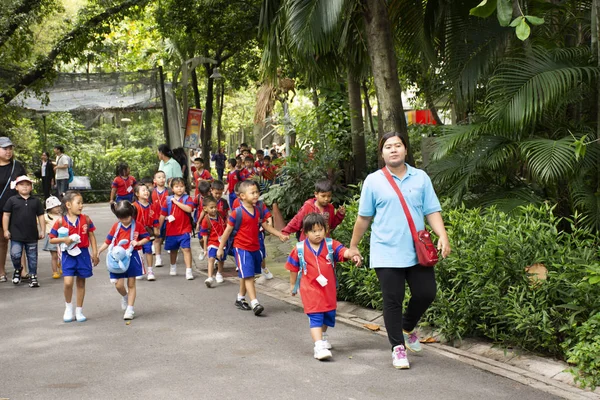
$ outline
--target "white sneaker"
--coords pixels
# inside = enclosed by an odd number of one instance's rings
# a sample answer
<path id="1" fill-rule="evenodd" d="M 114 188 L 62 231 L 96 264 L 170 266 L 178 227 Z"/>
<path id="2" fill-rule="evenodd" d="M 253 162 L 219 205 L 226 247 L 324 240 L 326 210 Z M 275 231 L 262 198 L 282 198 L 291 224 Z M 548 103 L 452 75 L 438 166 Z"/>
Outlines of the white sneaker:
<path id="1" fill-rule="evenodd" d="M 171 266 L 170 269 L 170 276 L 176 276 L 177 274 L 177 269 L 176 264 L 175 266 Z"/>
<path id="2" fill-rule="evenodd" d="M 88 319 L 82 314 L 82 312 L 77 313 L 76 311 L 76 321 L 79 322 L 84 322 Z"/>
<path id="3" fill-rule="evenodd" d="M 212 286 L 215 282 L 215 279 L 213 277 L 209 277 L 204 281 L 205 285 L 209 288 L 212 288 Z"/>
<path id="4" fill-rule="evenodd" d="M 134 319 L 134 313 L 133 309 L 127 309 L 124 314 L 123 320 L 130 320 Z"/>
<path id="5" fill-rule="evenodd" d="M 314 351 L 314 358 L 318 359 L 319 360 L 325 360 L 329 359 L 333 356 L 332 355 L 331 351 L 326 348 L 325 347 L 323 341 L 319 341 L 315 342 Z"/>
<path id="6" fill-rule="evenodd" d="M 206 258 L 206 254 L 203 249 L 200 249 L 199 251 L 199 255 L 198 257 L 200 261 L 202 261 Z"/>
<path id="7" fill-rule="evenodd" d="M 157 255 L 155 259 L 155 267 L 161 267 L 163 266 L 162 259 L 160 255 Z"/>
<path id="8" fill-rule="evenodd" d="M 75 317 L 74 312 L 74 310 L 72 306 L 66 306 L 65 311 L 63 316 L 63 320 L 65 323 L 72 322 Z"/>
<path id="9" fill-rule="evenodd" d="M 328 335 L 325 333 L 323 333 L 322 338 L 323 344 L 324 342 L 324 347 L 329 350 L 333 349 L 332 348 L 332 346 L 328 340 Z"/>
<path id="10" fill-rule="evenodd" d="M 155 247 L 153 243 L 151 246 L 152 251 L 152 255 L 155 255 Z"/>
<path id="11" fill-rule="evenodd" d="M 127 308 L 128 304 L 128 296 L 126 295 L 127 296 L 122 296 L 121 301 L 121 307 L 124 312 Z"/>
<path id="12" fill-rule="evenodd" d="M 265 268 L 261 270 L 263 276 L 268 280 L 273 279 L 273 274 L 267 269 L 269 268 Z"/>
<path id="13" fill-rule="evenodd" d="M 150 281 L 155 281 L 156 279 L 155 275 L 154 275 L 153 271 L 149 271 L 147 275 L 147 280 Z"/>
<path id="14" fill-rule="evenodd" d="M 186 279 L 189 280 L 193 280 L 194 278 L 194 274 L 193 276 L 192 269 L 190 268 L 186 268 Z"/>
<path id="15" fill-rule="evenodd" d="M 223 283 L 224 281 L 224 279 L 221 273 L 217 272 L 216 275 L 216 282 L 219 283 Z"/>
<path id="16" fill-rule="evenodd" d="M 410 367 L 407 357 L 405 347 L 402 345 L 398 345 L 393 348 L 392 355 L 392 362 L 394 367 L 398 369 L 409 369 Z"/>
<path id="17" fill-rule="evenodd" d="M 138 276 L 136 276 L 136 280 L 141 280 L 145 277 L 142 275 Z"/>

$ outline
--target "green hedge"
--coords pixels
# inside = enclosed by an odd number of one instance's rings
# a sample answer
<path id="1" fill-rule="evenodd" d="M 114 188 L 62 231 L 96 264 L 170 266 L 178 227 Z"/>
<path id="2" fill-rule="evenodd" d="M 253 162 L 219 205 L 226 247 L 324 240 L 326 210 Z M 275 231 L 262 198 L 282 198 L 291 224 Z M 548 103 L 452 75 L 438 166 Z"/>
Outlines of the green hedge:
<path id="1" fill-rule="evenodd" d="M 511 216 L 498 211 L 460 208 L 444 210 L 444 218 L 453 250 L 450 257 L 435 266 L 438 286 L 437 298 L 424 317 L 423 322 L 432 326 L 450 340 L 468 337 L 484 337 L 504 346 L 512 346 L 565 359 L 574 364 L 574 371 L 583 385 L 595 386 L 599 383 L 600 337 L 597 328 L 600 324 L 600 285 L 596 283 L 600 274 L 599 240 L 592 232 L 578 227 L 577 221 L 570 221 L 571 228 L 568 234 L 557 229 L 559 222 L 548 205 L 524 207 L 517 216 Z M 355 268 L 346 263 L 338 267 L 339 298 L 365 306 L 381 309 L 381 295 L 376 276 L 372 270 Z M 335 230 L 335 236 L 345 244 L 349 244 L 357 209 L 357 197 L 347 205 L 348 212 L 345 221 Z M 547 280 L 534 285 L 524 268 L 535 263 L 543 263 L 549 271 Z M 361 253 L 368 256 L 368 236 L 361 243 Z"/>

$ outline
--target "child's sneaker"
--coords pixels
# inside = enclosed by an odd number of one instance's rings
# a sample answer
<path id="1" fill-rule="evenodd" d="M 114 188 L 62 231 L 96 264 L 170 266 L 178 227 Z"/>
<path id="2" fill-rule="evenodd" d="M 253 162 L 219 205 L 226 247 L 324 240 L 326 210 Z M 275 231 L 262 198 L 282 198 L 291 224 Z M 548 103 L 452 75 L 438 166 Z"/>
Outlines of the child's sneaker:
<path id="1" fill-rule="evenodd" d="M 147 275 L 147 280 L 150 281 L 155 281 L 156 279 L 156 278 L 152 270 L 150 268 Z"/>
<path id="2" fill-rule="evenodd" d="M 72 305 L 73 304 L 67 304 L 65 308 L 65 311 L 63 317 L 63 321 L 66 323 L 72 322 L 75 316 L 74 315 L 74 311 Z"/>
<path id="3" fill-rule="evenodd" d="M 6 275 L 2 275 L 1 277 L 0 275 L 0 282 L 5 283 L 3 282 L 7 282 L 7 278 Z"/>
<path id="4" fill-rule="evenodd" d="M 407 357 L 405 347 L 402 345 L 398 345 L 393 348 L 392 355 L 392 363 L 395 368 L 400 369 L 409 369 L 410 367 Z"/>
<path id="5" fill-rule="evenodd" d="M 314 349 L 314 358 L 320 360 L 320 361 L 329 359 L 333 356 L 332 355 L 331 351 L 325 347 L 325 345 L 322 340 L 320 341 L 315 342 Z"/>
<path id="6" fill-rule="evenodd" d="M 76 321 L 79 322 L 84 322 L 88 319 L 83 315 L 82 311 L 76 311 Z"/>
<path id="7" fill-rule="evenodd" d="M 193 280 L 194 278 L 194 274 L 193 276 L 192 269 L 190 268 L 186 268 L 186 280 Z"/>
<path id="8" fill-rule="evenodd" d="M 176 265 L 172 265 L 170 268 L 170 276 L 176 276 L 177 274 L 177 267 Z"/>
<path id="9" fill-rule="evenodd" d="M 221 273 L 217 272 L 216 275 L 216 282 L 219 283 L 219 284 L 224 282 L 224 279 Z"/>
<path id="10" fill-rule="evenodd" d="M 202 261 L 206 258 L 206 254 L 203 249 L 200 249 L 199 251 L 199 255 L 198 257 L 200 261 Z"/>
<path id="11" fill-rule="evenodd" d="M 253 311 L 255 315 L 255 316 L 259 316 L 264 310 L 264 307 L 259 303 L 258 303 L 253 307 Z"/>
<path id="12" fill-rule="evenodd" d="M 273 274 L 267 269 L 269 268 L 264 268 L 261 270 L 263 277 L 264 275 L 265 279 L 269 280 L 273 279 Z"/>
<path id="13" fill-rule="evenodd" d="M 245 299 L 240 299 L 242 300 L 236 300 L 235 304 L 239 309 L 244 310 L 251 310 L 251 308 L 250 306 Z"/>
<path id="14" fill-rule="evenodd" d="M 323 342 L 326 349 L 331 350 L 332 348 L 332 346 L 328 340 L 328 334 L 324 333 L 322 335 L 322 342 Z"/>
<path id="15" fill-rule="evenodd" d="M 412 329 L 414 330 L 410 332 L 407 332 L 403 330 L 403 334 L 406 348 L 414 352 L 418 352 L 422 351 L 422 347 L 420 343 L 419 339 L 416 333 L 416 329 Z"/>
<path id="16" fill-rule="evenodd" d="M 130 320 L 134 319 L 134 312 L 133 307 L 128 307 L 125 312 L 124 315 L 123 319 L 126 320 Z"/>
<path id="17" fill-rule="evenodd" d="M 57 271 L 58 272 L 54 272 L 52 276 L 53 279 L 59 279 L 61 276 L 59 272 Z"/>
<path id="18" fill-rule="evenodd" d="M 21 281 L 21 274 L 22 270 L 20 269 L 16 270 L 15 270 L 13 274 L 12 283 L 15 284 L 15 285 L 20 283 Z"/>
<path id="19" fill-rule="evenodd" d="M 40 286 L 36 275 L 32 275 L 30 276 L 30 280 L 29 287 L 32 288 L 36 288 Z"/>
<path id="20" fill-rule="evenodd" d="M 212 286 L 215 282 L 215 279 L 213 277 L 209 277 L 204 281 L 205 285 L 209 288 L 212 288 Z"/>
<path id="21" fill-rule="evenodd" d="M 128 295 L 124 295 L 126 296 L 122 296 L 121 301 L 121 307 L 124 312 L 127 309 L 128 305 Z"/>
<path id="22" fill-rule="evenodd" d="M 160 255 L 157 255 L 155 261 L 155 267 L 163 267 L 162 259 Z"/>

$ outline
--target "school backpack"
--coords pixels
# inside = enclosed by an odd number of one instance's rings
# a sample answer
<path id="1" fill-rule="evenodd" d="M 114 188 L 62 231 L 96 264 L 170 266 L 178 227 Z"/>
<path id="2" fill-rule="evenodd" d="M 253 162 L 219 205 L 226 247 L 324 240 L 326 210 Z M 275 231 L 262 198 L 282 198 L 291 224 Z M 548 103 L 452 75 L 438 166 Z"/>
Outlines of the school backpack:
<path id="1" fill-rule="evenodd" d="M 241 205 L 235 209 L 236 212 L 236 216 L 233 229 L 231 233 L 228 238 L 224 253 L 226 255 L 234 256 L 233 249 L 233 245 L 234 239 L 239 230 L 241 226 L 243 214 L 243 210 Z M 258 201 L 254 209 L 258 209 L 259 215 L 259 228 L 264 217 L 263 210 L 263 205 L 262 201 Z"/>
<path id="2" fill-rule="evenodd" d="M 130 240 L 123 239 L 115 245 L 115 243 L 118 233 L 122 226 L 120 222 L 118 224 L 114 234 L 113 239 L 108 249 L 106 260 L 107 270 L 114 274 L 121 274 L 127 272 L 130 265 L 131 257 L 135 247 L 130 245 L 134 238 L 135 228 L 135 220 L 132 220 L 130 227 Z M 122 247 L 129 242 L 129 248 L 126 250 Z"/>
<path id="3" fill-rule="evenodd" d="M 172 201 L 173 195 L 169 195 L 166 201 L 167 205 L 168 215 L 171 215 L 172 207 Z M 188 215 L 192 229 L 192 236 L 195 236 L 195 225 L 193 219 L 192 213 L 185 213 Z M 190 197 L 186 194 L 184 194 L 180 199 L 181 202 L 185 204 L 187 200 Z"/>
<path id="4" fill-rule="evenodd" d="M 301 241 L 296 244 L 296 248 L 298 256 L 300 269 L 299 269 L 297 277 L 296 282 L 292 291 L 292 294 L 296 294 L 298 292 L 300 285 L 300 281 L 303 274 L 306 275 L 307 273 L 307 265 L 304 256 L 304 247 L 305 241 Z M 328 253 L 328 257 L 331 262 L 332 268 L 335 268 L 335 263 L 333 247 L 333 239 L 326 237 L 325 240 L 327 248 Z M 337 286 L 337 277 L 336 279 L 336 288 Z"/>

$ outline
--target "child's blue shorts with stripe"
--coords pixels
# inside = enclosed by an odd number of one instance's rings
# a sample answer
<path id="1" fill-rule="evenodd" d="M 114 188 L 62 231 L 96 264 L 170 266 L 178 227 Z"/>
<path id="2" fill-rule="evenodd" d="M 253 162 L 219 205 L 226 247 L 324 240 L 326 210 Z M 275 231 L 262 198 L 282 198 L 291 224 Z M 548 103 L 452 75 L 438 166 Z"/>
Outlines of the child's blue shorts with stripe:
<path id="1" fill-rule="evenodd" d="M 260 251 L 250 251 L 234 248 L 234 257 L 236 264 L 238 268 L 238 277 L 242 279 L 252 277 L 256 275 L 261 273 L 261 269 L 262 257 Z"/>
<path id="2" fill-rule="evenodd" d="M 67 251 L 63 251 L 61 260 L 62 266 L 63 276 L 71 276 L 84 278 L 88 278 L 93 275 L 92 268 L 92 263 L 90 254 L 88 248 L 80 248 L 81 252 L 78 256 L 72 256 L 67 253 Z"/>
<path id="3" fill-rule="evenodd" d="M 310 328 L 319 328 L 324 325 L 330 327 L 334 327 L 335 325 L 336 309 L 329 311 L 325 312 L 313 313 L 307 314 L 310 324 Z"/>
<path id="4" fill-rule="evenodd" d="M 176 250 L 181 249 L 190 248 L 190 233 L 180 235 L 172 236 L 167 236 L 164 245 L 164 250 Z"/>
<path id="5" fill-rule="evenodd" d="M 131 256 L 130 263 L 129 267 L 125 273 L 117 274 L 110 272 L 109 271 L 110 279 L 120 279 L 140 276 L 144 274 L 144 269 L 138 251 L 133 251 Z"/>
<path id="6" fill-rule="evenodd" d="M 217 250 L 219 249 L 213 246 L 209 246 L 208 251 L 208 258 L 213 258 L 217 259 Z M 218 261 L 225 261 L 228 255 L 224 254 L 223 258 Z"/>

